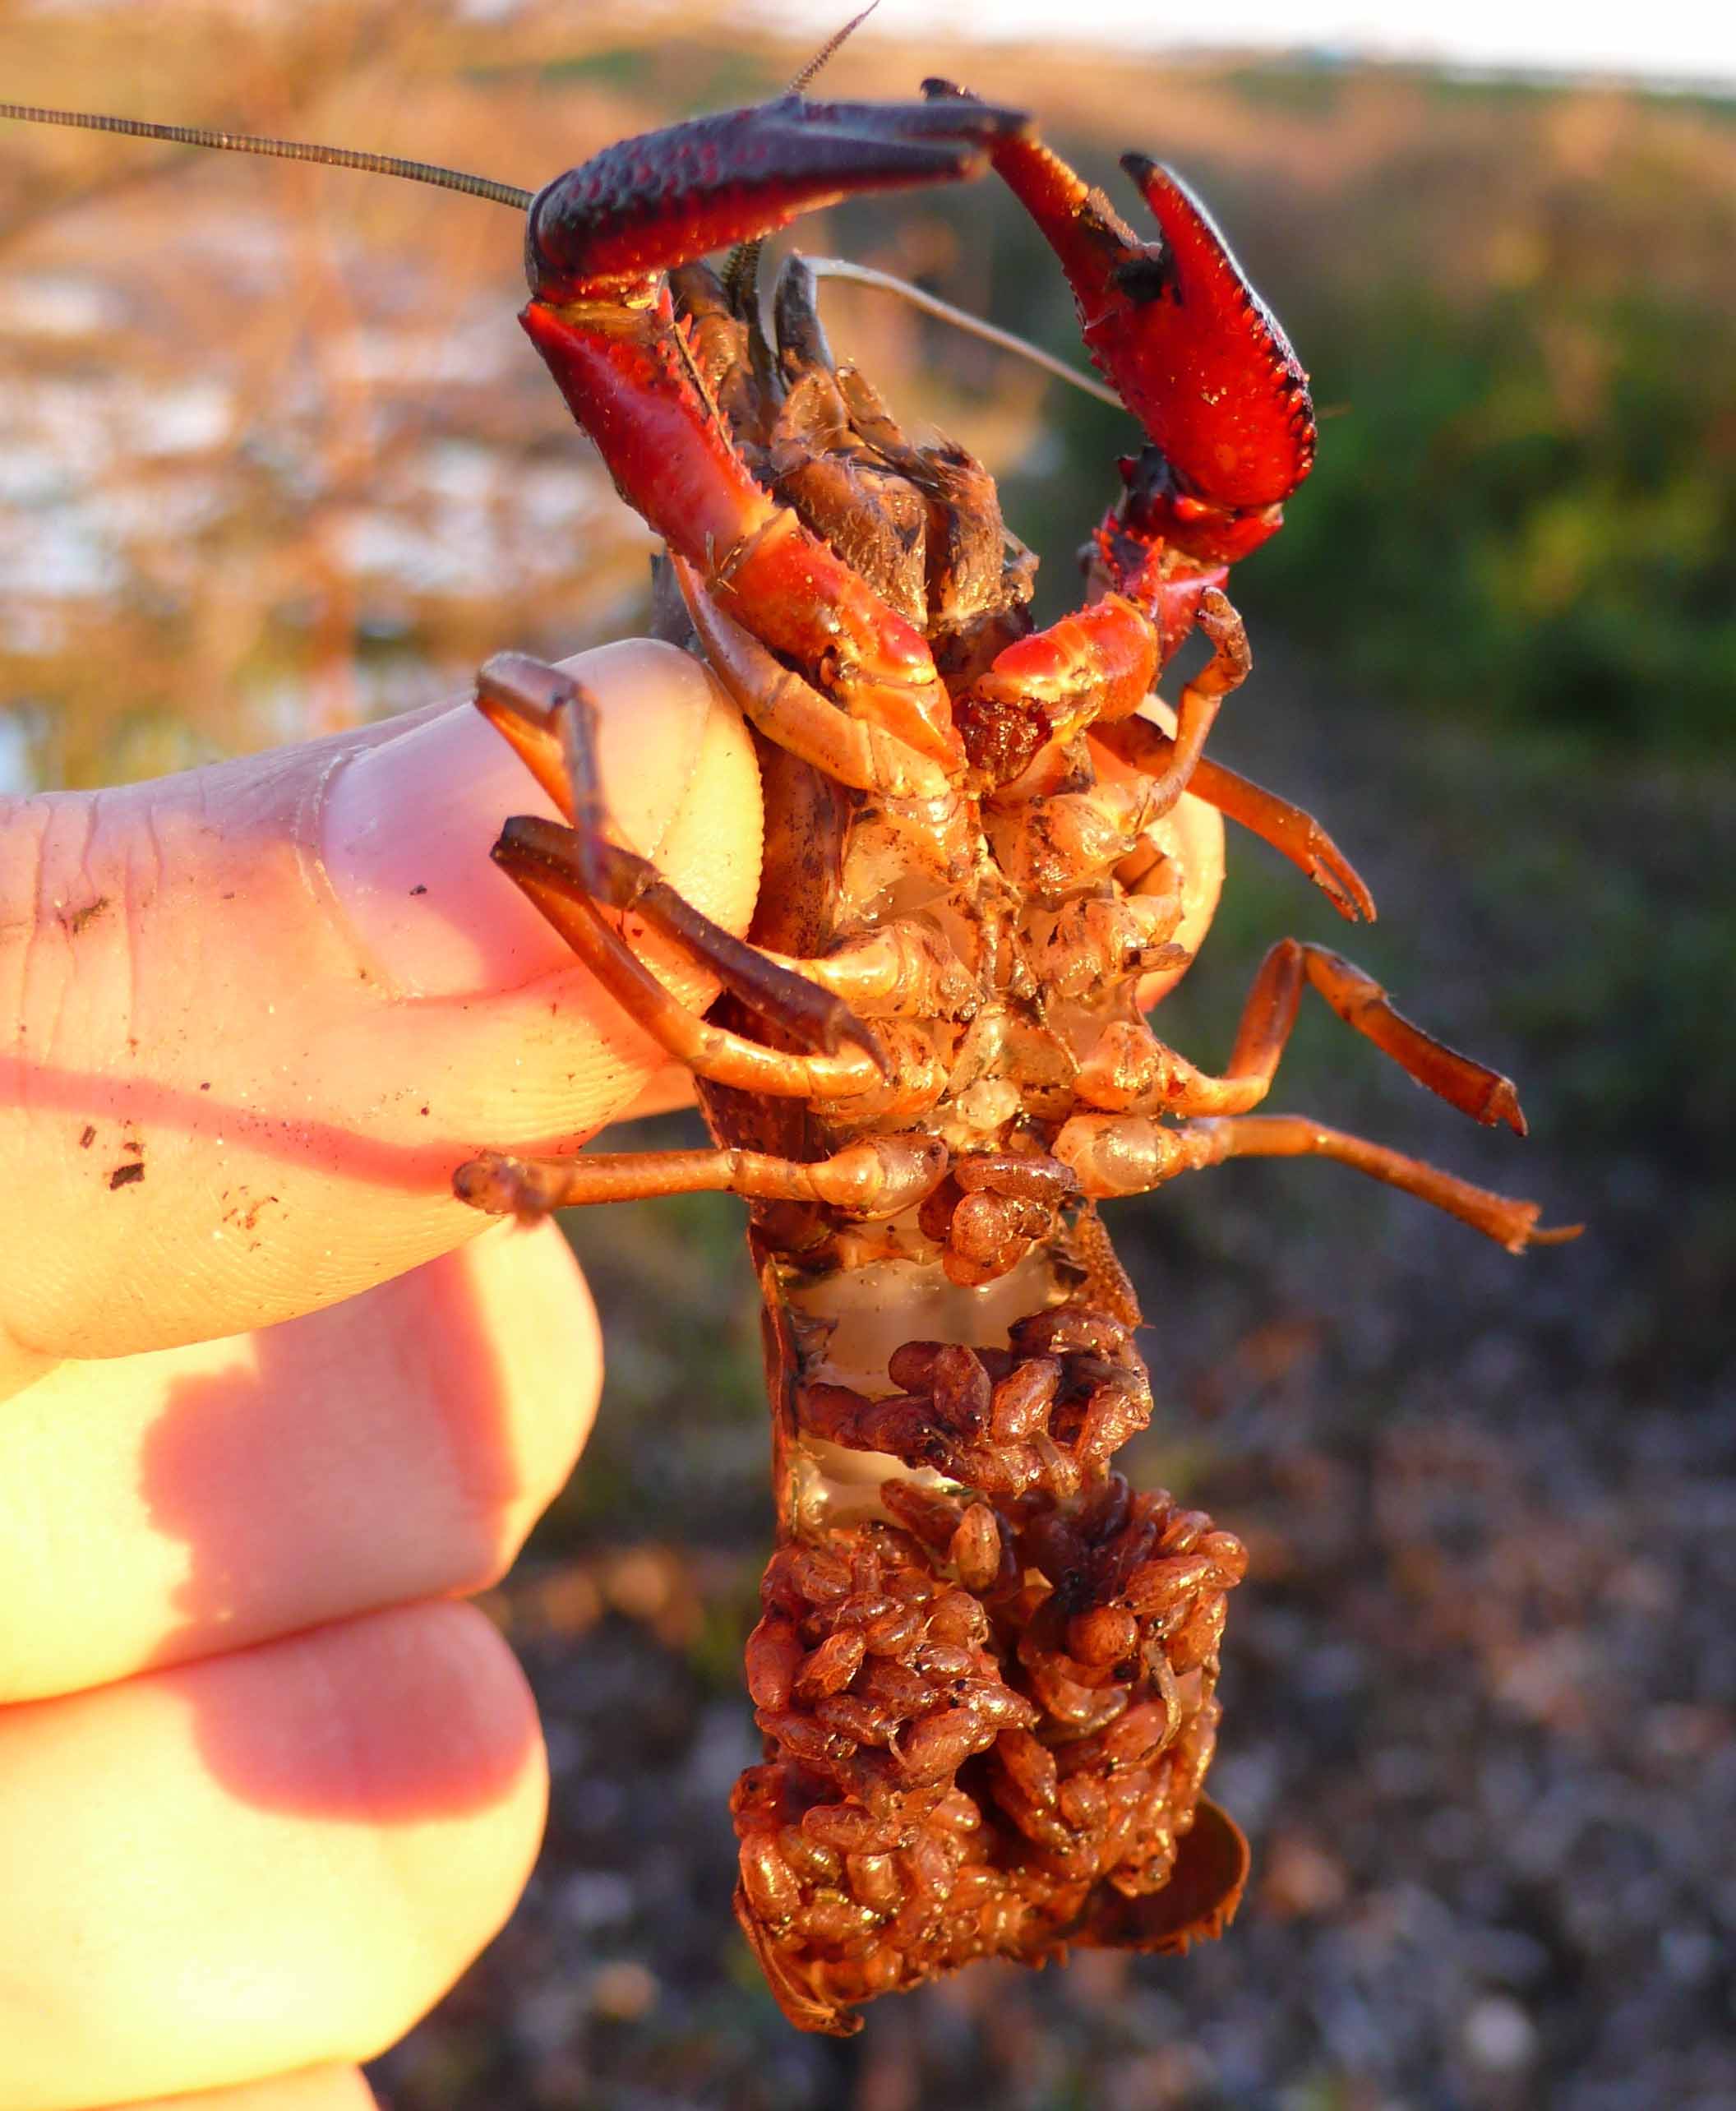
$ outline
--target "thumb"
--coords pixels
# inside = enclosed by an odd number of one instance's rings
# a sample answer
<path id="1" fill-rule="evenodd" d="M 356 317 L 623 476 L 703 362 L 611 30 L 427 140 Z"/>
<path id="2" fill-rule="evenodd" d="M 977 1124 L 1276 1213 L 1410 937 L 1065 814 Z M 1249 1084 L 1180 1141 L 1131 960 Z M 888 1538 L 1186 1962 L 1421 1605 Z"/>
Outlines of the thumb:
<path id="1" fill-rule="evenodd" d="M 466 704 L 119 791 L 0 803 L 0 1151 L 12 1199 L 0 1246 L 0 1333 L 23 1352 L 13 1382 L 53 1358 L 113 1355 L 233 1333 L 335 1302 L 459 1244 L 482 1222 L 450 1194 L 453 1167 L 483 1146 L 550 1151 L 593 1132 L 635 1097 L 664 1058 L 584 974 L 486 854 L 509 813 L 549 811 L 509 751 Z M 603 788 L 625 835 L 700 908 L 739 932 L 751 912 L 760 846 L 760 787 L 750 741 L 736 713 L 694 659 L 644 640 L 608 647 L 567 663 L 598 699 Z M 704 977 L 647 945 L 647 955 L 687 1001 L 709 1000 Z"/>

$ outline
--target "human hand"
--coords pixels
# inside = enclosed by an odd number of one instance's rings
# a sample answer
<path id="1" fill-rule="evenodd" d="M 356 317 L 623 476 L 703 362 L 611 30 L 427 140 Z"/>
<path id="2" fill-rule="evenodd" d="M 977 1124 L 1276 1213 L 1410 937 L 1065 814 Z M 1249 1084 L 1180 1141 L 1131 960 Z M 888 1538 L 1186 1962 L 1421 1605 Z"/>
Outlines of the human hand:
<path id="1" fill-rule="evenodd" d="M 506 1919 L 529 1870 L 542 1824 L 546 1770 L 532 1704 L 506 1645 L 463 1597 L 501 1575 L 585 1440 L 600 1378 L 595 1316 L 559 1232 L 488 1226 L 450 1195 L 451 1170 L 482 1145 L 546 1153 L 593 1132 L 656 1084 L 663 1058 L 596 990 L 485 854 L 506 813 L 548 811 L 506 747 L 462 704 L 253 760 L 113 792 L 0 804 L 0 1157 L 11 1189 L 0 1280 L 0 2111 L 64 2111 L 198 2091 L 204 2111 L 352 2111 L 372 2100 L 354 2063 L 392 2042 L 435 2000 Z M 644 643 L 570 662 L 603 705 L 602 776 L 624 830 L 701 908 L 739 932 L 751 909 L 760 848 L 759 778 L 746 732 L 694 661 Z M 690 969 L 668 977 L 690 999 L 706 994 Z"/>

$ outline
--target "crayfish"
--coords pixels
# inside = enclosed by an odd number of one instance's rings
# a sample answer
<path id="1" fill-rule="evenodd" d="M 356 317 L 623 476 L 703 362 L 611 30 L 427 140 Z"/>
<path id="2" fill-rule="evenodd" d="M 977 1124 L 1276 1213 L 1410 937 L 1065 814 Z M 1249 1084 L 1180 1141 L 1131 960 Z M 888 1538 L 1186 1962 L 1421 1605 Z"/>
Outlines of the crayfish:
<path id="1" fill-rule="evenodd" d="M 1135 1300 L 1098 1208 L 1234 1157 L 1320 1154 L 1418 1195 L 1517 1252 L 1539 1237 L 1537 1210 L 1302 1116 L 1258 1113 L 1307 988 L 1424 1086 L 1476 1120 L 1524 1129 L 1512 1084 L 1409 1023 L 1369 977 L 1325 947 L 1283 940 L 1258 971 L 1225 1073 L 1204 1072 L 1157 1037 L 1145 1012 L 1191 959 L 1212 911 L 1220 814 L 1251 828 L 1306 872 L 1348 920 L 1374 913 L 1367 888 L 1316 821 L 1203 755 L 1214 718 L 1251 664 L 1228 570 L 1272 534 L 1313 461 L 1316 426 L 1303 368 L 1203 208 L 1170 170 L 1133 154 L 1122 163 L 1157 224 L 1147 241 L 1035 137 L 1027 117 L 933 81 L 912 103 L 822 102 L 800 93 L 611 146 L 529 201 L 525 328 L 625 497 L 663 539 L 657 626 L 706 662 L 755 729 L 768 813 L 764 890 L 745 942 L 709 922 L 614 834 L 584 691 L 552 667 L 509 653 L 482 669 L 476 700 L 567 818 L 508 820 L 493 857 L 641 1028 L 693 1074 L 715 1148 L 533 1161 L 487 1153 L 457 1169 L 456 1192 L 482 1210 L 531 1217 L 566 1205 L 709 1189 L 746 1197 L 764 1315 L 778 1537 L 746 1658 L 764 1756 L 736 1789 L 739 1920 L 788 2017 L 804 2029 L 854 2032 L 861 2003 L 989 1956 L 1039 1965 L 1075 1944 L 1176 1952 L 1229 1922 L 1248 1868 L 1241 1832 L 1202 1791 L 1217 1735 L 1219 1642 L 1244 1550 L 1203 1513 L 1129 1485 L 1112 1462 L 1153 1411 Z M 1073 290 L 1089 354 L 1145 434 L 1087 552 L 1085 604 L 1041 630 L 1029 612 L 1035 561 L 1004 524 L 992 478 L 959 446 L 909 437 L 866 377 L 830 350 L 808 266 L 789 258 L 762 316 L 758 244 L 800 214 L 859 192 L 972 178 L 991 169 L 1034 219 Z M 703 1017 L 667 991 L 633 949 L 640 926 L 706 971 L 723 992 Z M 1197 630 L 1207 651 L 1162 723 L 1146 709 L 1159 674 Z"/>

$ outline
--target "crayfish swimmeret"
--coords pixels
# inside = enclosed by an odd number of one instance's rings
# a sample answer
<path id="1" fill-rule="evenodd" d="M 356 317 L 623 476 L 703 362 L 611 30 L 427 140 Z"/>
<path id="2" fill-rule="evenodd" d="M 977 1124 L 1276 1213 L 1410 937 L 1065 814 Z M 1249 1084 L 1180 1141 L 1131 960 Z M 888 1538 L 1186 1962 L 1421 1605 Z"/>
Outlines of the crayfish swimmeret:
<path id="1" fill-rule="evenodd" d="M 1535 1238 L 1538 1211 L 1303 1117 L 1258 1114 L 1306 986 L 1424 1085 L 1475 1120 L 1524 1127 L 1512 1084 L 1409 1023 L 1365 974 L 1320 945 L 1282 940 L 1257 973 L 1226 1072 L 1207 1075 L 1157 1038 L 1143 1014 L 1189 962 L 1214 908 L 1224 813 L 1276 845 L 1351 920 L 1374 912 L 1356 872 L 1311 818 L 1203 755 L 1216 714 L 1250 665 L 1227 570 L 1273 534 L 1314 457 L 1315 420 L 1300 365 L 1205 212 L 1175 174 L 1135 155 L 1123 162 L 1157 224 L 1144 242 L 1033 136 L 1026 117 L 931 81 L 921 101 L 875 105 L 786 97 L 612 146 L 529 200 L 526 328 L 625 497 L 666 543 L 658 627 L 704 658 L 755 729 L 768 815 L 764 887 L 746 943 L 709 923 L 613 834 L 584 691 L 552 667 L 509 654 L 482 669 L 476 698 L 569 820 L 510 820 L 493 855 L 635 1021 L 695 1078 L 716 1149 L 532 1161 L 488 1153 L 458 1169 L 458 1194 L 498 1214 L 700 1189 L 747 1197 L 764 1311 L 778 1532 L 746 1669 L 766 1755 L 736 1790 L 740 1920 L 786 2013 L 802 2028 L 852 2033 L 859 2003 L 987 1956 L 1040 1965 L 1077 1944 L 1176 1951 L 1230 1919 L 1248 1865 L 1243 1836 L 1201 1790 L 1215 1744 L 1219 1638 L 1244 1549 L 1203 1514 L 1129 1485 L 1111 1462 L 1152 1412 L 1134 1296 L 1098 1218 L 1098 1204 L 1235 1156 L 1322 1154 L 1415 1194 L 1517 1252 Z M 783 266 L 767 337 L 756 287 L 759 240 L 804 211 L 861 192 L 972 178 L 991 166 L 1033 217 L 1073 287 L 1091 356 L 1147 435 L 1087 552 L 1087 604 L 1042 631 L 1028 614 L 1035 561 L 1005 529 L 992 478 L 962 447 L 911 441 L 863 376 L 832 356 L 802 261 Z M 708 971 L 723 993 L 702 1019 L 667 991 L 631 949 L 623 912 Z M 1197 629 L 1210 649 L 1164 727 L 1143 710 L 1160 671 Z M 734 245 L 721 276 L 695 260 Z M 455 178 L 512 205 L 525 194 Z"/>

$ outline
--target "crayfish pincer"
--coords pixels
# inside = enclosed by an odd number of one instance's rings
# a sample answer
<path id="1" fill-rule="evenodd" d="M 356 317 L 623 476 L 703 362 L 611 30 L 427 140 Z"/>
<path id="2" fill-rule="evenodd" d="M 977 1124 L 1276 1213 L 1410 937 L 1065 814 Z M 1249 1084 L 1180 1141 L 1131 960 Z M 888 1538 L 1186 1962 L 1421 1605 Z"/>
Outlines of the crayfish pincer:
<path id="1" fill-rule="evenodd" d="M 1237 1155 L 1320 1153 L 1419 1194 L 1517 1251 L 1539 1213 L 1302 1117 L 1258 1114 L 1306 986 L 1431 1090 L 1475 1119 L 1523 1127 L 1512 1085 L 1408 1023 L 1366 975 L 1326 948 L 1283 940 L 1256 976 L 1227 1071 L 1208 1075 L 1157 1038 L 1140 1000 L 1188 962 L 1209 913 L 1196 801 L 1250 825 L 1308 873 L 1348 919 L 1374 913 L 1364 883 L 1316 822 L 1203 755 L 1213 718 L 1250 665 L 1228 570 L 1272 534 L 1314 459 L 1314 419 L 1297 358 L 1198 201 L 1169 170 L 1128 157 L 1158 233 L 1143 242 L 1010 112 L 930 81 L 922 103 L 860 105 L 788 98 L 615 146 L 543 190 L 531 206 L 525 327 L 626 497 L 667 543 L 666 631 L 706 659 L 756 729 L 767 799 L 767 877 L 746 944 L 713 927 L 612 836 L 584 691 L 541 663 L 503 655 L 482 670 L 477 701 L 550 790 L 570 824 L 509 821 L 495 857 L 639 1023 L 694 1074 L 716 1148 L 533 1162 L 488 1154 L 459 1170 L 459 1193 L 501 1213 L 704 1188 L 743 1195 L 764 1305 L 778 1534 L 746 1670 L 766 1756 L 736 1787 L 740 1920 L 786 2013 L 802 2028 L 853 2032 L 860 2003 L 987 1956 L 1040 1965 L 1075 1943 L 1178 1951 L 1230 1920 L 1248 1865 L 1242 1835 L 1201 1792 L 1217 1735 L 1218 1646 L 1244 1551 L 1205 1515 L 1128 1485 L 1113 1457 L 1153 1411 L 1133 1294 L 1102 1230 L 1097 1204 Z M 992 478 L 959 446 L 908 437 L 865 376 L 831 352 L 801 259 L 783 265 L 764 334 L 752 247 L 801 210 L 861 191 L 970 178 L 992 166 L 1053 246 L 1076 295 L 1091 355 L 1146 431 L 1090 548 L 1087 604 L 1042 630 L 1030 617 L 1032 561 L 1004 528 Z M 682 1008 L 639 961 L 613 912 L 629 908 L 723 986 L 703 1019 Z M 1209 649 L 1164 730 L 1140 711 L 1165 663 L 1196 630 Z M 697 257 L 741 244 L 721 275 Z"/>

